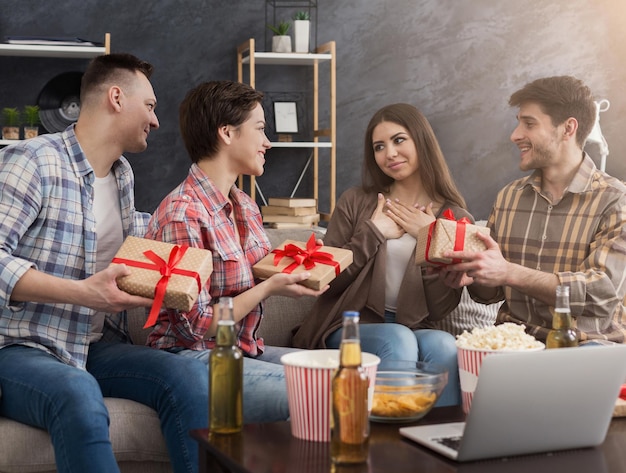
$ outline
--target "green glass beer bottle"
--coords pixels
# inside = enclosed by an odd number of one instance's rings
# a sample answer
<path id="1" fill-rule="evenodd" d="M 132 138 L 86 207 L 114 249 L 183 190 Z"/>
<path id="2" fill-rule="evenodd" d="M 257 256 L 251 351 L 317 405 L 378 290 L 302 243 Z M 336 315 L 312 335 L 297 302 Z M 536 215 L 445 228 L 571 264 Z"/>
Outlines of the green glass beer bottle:
<path id="1" fill-rule="evenodd" d="M 353 464 L 367 462 L 370 427 L 368 415 L 368 377 L 362 366 L 362 361 L 359 330 L 360 313 L 353 311 L 343 312 L 343 319 L 342 340 L 340 346 L 339 366 L 333 377 L 331 387 L 332 410 L 331 419 L 331 459 L 333 464 Z"/>
<path id="2" fill-rule="evenodd" d="M 209 428 L 212 433 L 222 434 L 241 432 L 243 424 L 243 355 L 237 344 L 234 317 L 233 299 L 229 297 L 223 297 L 219 299 L 218 310 L 218 324 L 215 347 L 211 351 L 209 358 Z"/>
<path id="3" fill-rule="evenodd" d="M 552 329 L 548 334 L 546 341 L 546 349 L 556 348 L 573 347 L 578 346 L 578 339 L 576 331 L 572 327 L 572 322 L 570 308 L 570 297 L 569 286 L 565 286 L 559 285 L 556 290 L 556 302 L 553 312 Z"/>

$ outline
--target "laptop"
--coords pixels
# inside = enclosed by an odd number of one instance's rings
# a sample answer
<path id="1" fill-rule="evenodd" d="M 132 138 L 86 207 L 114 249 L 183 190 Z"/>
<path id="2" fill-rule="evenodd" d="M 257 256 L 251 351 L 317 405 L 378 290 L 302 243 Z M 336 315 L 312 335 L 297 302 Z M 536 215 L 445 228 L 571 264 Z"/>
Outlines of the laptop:
<path id="1" fill-rule="evenodd" d="M 614 345 L 556 349 L 533 352 L 508 353 L 484 357 L 470 411 L 465 422 L 400 427 L 400 434 L 447 457 L 460 462 L 581 448 L 600 445 L 605 439 L 618 395 L 626 377 L 626 345 Z"/>

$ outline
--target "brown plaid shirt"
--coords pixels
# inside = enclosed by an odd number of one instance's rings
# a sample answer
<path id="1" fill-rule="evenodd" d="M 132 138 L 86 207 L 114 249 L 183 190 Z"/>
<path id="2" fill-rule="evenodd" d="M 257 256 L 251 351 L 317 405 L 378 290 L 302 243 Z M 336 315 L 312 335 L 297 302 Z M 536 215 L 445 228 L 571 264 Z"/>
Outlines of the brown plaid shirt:
<path id="1" fill-rule="evenodd" d="M 626 186 L 620 181 L 598 170 L 589 156 L 585 154 L 582 164 L 560 202 L 554 205 L 541 194 L 541 174 L 537 171 L 527 177 L 514 181 L 499 192 L 488 222 L 494 238 L 508 261 L 541 271 L 556 274 L 561 284 L 570 285 L 570 301 L 573 321 L 581 339 L 605 339 L 622 343 L 626 342 L 625 308 L 626 284 Z M 549 306 L 509 287 L 503 287 L 505 302 L 498 311 L 497 324 L 509 321 L 526 324 L 528 332 L 544 341 L 553 321 Z"/>

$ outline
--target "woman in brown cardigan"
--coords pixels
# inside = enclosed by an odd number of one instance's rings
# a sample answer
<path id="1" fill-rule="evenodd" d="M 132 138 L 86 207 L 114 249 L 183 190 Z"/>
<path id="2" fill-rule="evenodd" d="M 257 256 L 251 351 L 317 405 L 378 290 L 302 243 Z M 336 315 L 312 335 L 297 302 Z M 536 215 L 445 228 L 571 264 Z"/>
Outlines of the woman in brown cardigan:
<path id="1" fill-rule="evenodd" d="M 319 297 L 311 313 L 294 334 L 293 345 L 303 348 L 338 348 L 340 342 L 342 313 L 346 310 L 358 310 L 361 314 L 361 343 L 363 351 L 376 354 L 383 359 L 437 362 L 449 369 L 448 384 L 438 402 L 439 406 L 460 404 L 457 357 L 454 337 L 449 333 L 429 328 L 431 322 L 445 318 L 458 304 L 462 291 L 445 286 L 437 276 L 414 264 L 416 240 L 419 229 L 435 220 L 445 209 L 451 209 L 456 219 L 466 217 L 474 221 L 466 209 L 465 201 L 456 187 L 430 124 L 420 111 L 408 104 L 393 104 L 382 108 L 372 117 L 366 131 L 362 186 L 349 189 L 340 197 L 327 229 L 323 244 L 353 250 L 353 263 L 332 282 L 329 290 Z"/>

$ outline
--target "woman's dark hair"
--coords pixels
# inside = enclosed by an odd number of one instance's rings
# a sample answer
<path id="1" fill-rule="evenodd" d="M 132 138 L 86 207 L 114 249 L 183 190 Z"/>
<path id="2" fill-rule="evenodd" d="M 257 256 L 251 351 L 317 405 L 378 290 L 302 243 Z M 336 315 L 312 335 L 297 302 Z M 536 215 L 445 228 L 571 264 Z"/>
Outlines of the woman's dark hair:
<path id="1" fill-rule="evenodd" d="M 179 121 L 181 133 L 185 146 L 192 162 L 196 163 L 200 160 L 213 157 L 218 152 L 218 130 L 221 126 L 228 125 L 238 127 L 248 118 L 251 112 L 263 100 L 263 93 L 245 84 L 231 81 L 209 81 L 201 84 L 189 91 L 179 107 Z"/>
<path id="2" fill-rule="evenodd" d="M 430 124 L 426 118 L 418 109 L 411 105 L 402 103 L 388 105 L 382 108 L 375 113 L 367 126 L 364 143 L 364 163 L 362 171 L 362 187 L 369 192 L 388 192 L 394 179 L 385 174 L 376 163 L 373 144 L 373 132 L 376 126 L 383 122 L 390 122 L 395 123 L 405 128 L 415 144 L 419 163 L 419 170 L 424 188 L 428 194 L 434 198 L 440 196 L 449 202 L 462 208 L 466 208 L 465 201 L 455 184 L 440 147 Z"/>

